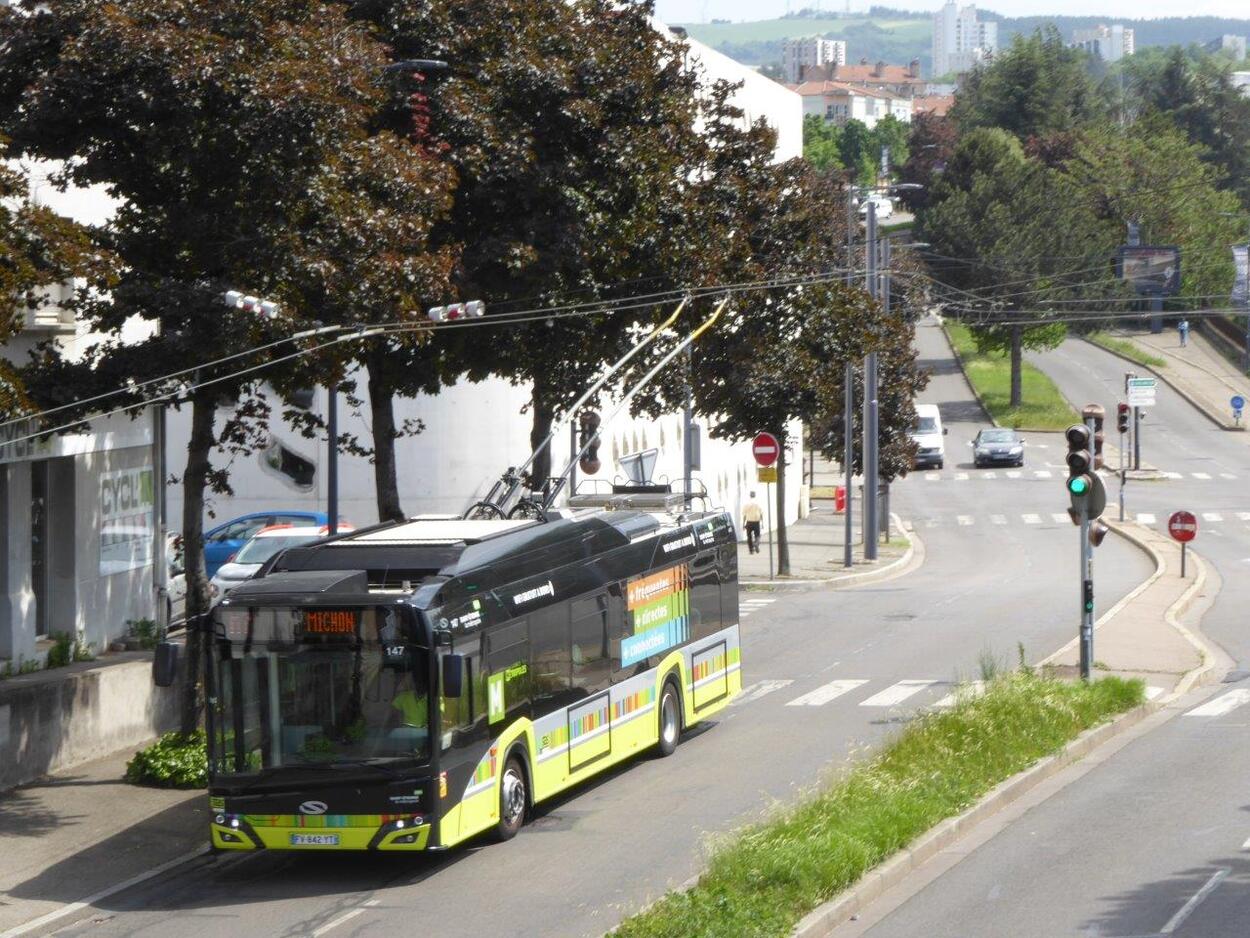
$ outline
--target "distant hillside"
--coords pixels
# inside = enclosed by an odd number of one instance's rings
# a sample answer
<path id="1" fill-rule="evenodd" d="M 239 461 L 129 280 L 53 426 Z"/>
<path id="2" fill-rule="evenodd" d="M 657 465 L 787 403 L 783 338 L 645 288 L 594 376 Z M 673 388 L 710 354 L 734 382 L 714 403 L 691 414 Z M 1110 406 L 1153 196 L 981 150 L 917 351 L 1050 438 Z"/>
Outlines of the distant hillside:
<path id="1" fill-rule="evenodd" d="M 902 65 L 918 57 L 925 75 L 931 74 L 932 14 L 880 9 L 867 16 L 797 16 L 743 23 L 683 24 L 691 36 L 743 63 L 755 66 L 780 63 L 782 40 L 811 35 L 844 40 L 848 42 L 848 62 L 881 60 Z M 981 16 L 1000 21 L 1000 36 L 1005 43 L 1015 34 L 1028 34 L 1047 24 L 1053 24 L 1066 39 L 1073 30 L 1118 22 L 1134 29 L 1137 47 L 1202 44 L 1223 34 L 1250 35 L 1250 19 L 1230 19 L 1206 16 L 1132 20 L 1103 17 L 1041 16 L 1011 18 L 981 9 Z"/>

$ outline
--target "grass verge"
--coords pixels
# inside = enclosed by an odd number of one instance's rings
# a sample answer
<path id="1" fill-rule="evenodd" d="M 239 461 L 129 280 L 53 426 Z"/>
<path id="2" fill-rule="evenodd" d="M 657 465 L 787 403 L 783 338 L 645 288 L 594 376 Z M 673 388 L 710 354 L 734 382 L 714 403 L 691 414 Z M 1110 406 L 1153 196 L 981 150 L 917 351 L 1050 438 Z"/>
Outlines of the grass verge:
<path id="1" fill-rule="evenodd" d="M 963 362 L 966 373 L 992 418 L 1002 426 L 1040 430 L 1061 430 L 1081 420 L 1048 376 L 1026 362 L 1022 364 L 1022 405 L 1017 408 L 1010 407 L 1010 360 L 1007 352 L 983 353 L 979 351 L 969 329 L 960 323 L 946 322 L 946 328 L 955 349 Z"/>
<path id="2" fill-rule="evenodd" d="M 1129 340 L 1114 337 L 1103 331 L 1098 331 L 1085 336 L 1092 343 L 1114 352 L 1139 364 L 1153 368 L 1165 368 L 1167 364 L 1166 359 L 1150 354 Z"/>
<path id="3" fill-rule="evenodd" d="M 1110 676 L 1086 685 L 1017 671 L 990 682 L 983 696 L 962 698 L 950 711 L 929 714 L 910 724 L 871 759 L 799 803 L 750 828 L 715 850 L 708 869 L 690 891 L 670 893 L 649 909 L 625 921 L 614 934 L 630 938 L 658 938 L 662 936 L 785 936 L 807 914 L 942 820 L 966 810 L 994 786 L 1057 750 L 1083 732 L 1143 702 L 1143 683 Z"/>

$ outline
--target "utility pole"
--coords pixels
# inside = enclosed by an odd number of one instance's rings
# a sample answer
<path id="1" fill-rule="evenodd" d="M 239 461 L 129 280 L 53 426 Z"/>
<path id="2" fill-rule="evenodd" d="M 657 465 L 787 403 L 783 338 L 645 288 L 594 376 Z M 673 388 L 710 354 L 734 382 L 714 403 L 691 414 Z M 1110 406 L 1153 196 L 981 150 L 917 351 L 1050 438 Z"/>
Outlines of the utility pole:
<path id="1" fill-rule="evenodd" d="M 864 561 L 875 561 L 878 556 L 878 397 L 877 352 L 870 351 L 864 361 L 863 441 L 863 466 L 864 472 L 863 521 Z M 878 242 L 876 204 L 870 199 L 867 212 L 866 257 L 867 282 L 869 293 L 874 299 L 878 298 L 877 259 Z"/>
<path id="2" fill-rule="evenodd" d="M 338 432 L 337 406 L 338 384 L 334 383 L 327 386 L 327 421 L 328 443 L 327 470 L 327 500 L 328 532 L 331 537 L 337 535 L 339 511 L 338 504 Z"/>
<path id="3" fill-rule="evenodd" d="M 686 371 L 686 389 L 683 421 L 684 425 L 683 432 L 684 449 L 683 454 L 683 468 L 684 490 L 687 507 L 691 507 L 690 494 L 692 490 L 693 455 L 693 393 L 692 388 L 693 378 L 692 349 L 688 346 L 685 353 Z"/>
<path id="4" fill-rule="evenodd" d="M 843 467 L 844 477 L 844 567 L 850 569 L 853 565 L 852 539 L 853 535 L 853 499 L 852 495 L 853 465 L 854 364 L 848 359 L 844 367 L 844 411 L 843 415 L 844 435 Z"/>

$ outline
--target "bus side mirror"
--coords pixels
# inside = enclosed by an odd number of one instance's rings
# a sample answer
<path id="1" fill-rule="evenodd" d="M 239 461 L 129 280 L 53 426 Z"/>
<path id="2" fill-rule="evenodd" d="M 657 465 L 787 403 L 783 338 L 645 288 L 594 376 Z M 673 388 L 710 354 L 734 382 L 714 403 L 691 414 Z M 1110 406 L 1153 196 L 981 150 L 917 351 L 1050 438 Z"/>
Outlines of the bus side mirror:
<path id="1" fill-rule="evenodd" d="M 178 667 L 178 645 L 168 641 L 162 641 L 156 646 L 153 664 L 153 676 L 154 684 L 159 687 L 172 687 L 176 682 Z"/>
<path id="2" fill-rule="evenodd" d="M 459 654 L 447 654 L 442 657 L 442 672 L 443 696 L 449 698 L 459 698 L 463 692 L 464 656 Z"/>

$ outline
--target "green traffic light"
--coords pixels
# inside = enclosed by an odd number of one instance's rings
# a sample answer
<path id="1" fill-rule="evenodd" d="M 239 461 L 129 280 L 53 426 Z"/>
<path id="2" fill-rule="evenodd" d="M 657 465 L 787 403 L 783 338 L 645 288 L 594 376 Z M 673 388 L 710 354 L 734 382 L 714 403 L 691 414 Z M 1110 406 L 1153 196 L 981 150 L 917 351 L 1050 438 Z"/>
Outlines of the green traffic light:
<path id="1" fill-rule="evenodd" d="M 1088 493 L 1090 487 L 1088 479 L 1082 475 L 1069 480 L 1068 487 L 1071 493 L 1075 495 L 1084 495 Z"/>

